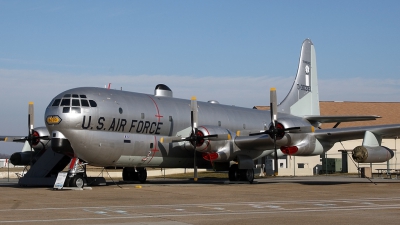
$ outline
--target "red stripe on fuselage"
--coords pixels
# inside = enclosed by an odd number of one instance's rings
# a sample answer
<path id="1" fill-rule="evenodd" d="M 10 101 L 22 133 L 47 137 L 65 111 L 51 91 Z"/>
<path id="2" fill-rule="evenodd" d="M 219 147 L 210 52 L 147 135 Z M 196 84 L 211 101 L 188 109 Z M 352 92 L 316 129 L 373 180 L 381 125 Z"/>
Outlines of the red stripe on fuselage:
<path id="1" fill-rule="evenodd" d="M 156 102 L 155 102 L 153 98 L 148 95 L 148 96 L 153 102 L 156 108 L 157 112 L 158 113 L 154 116 L 158 118 L 158 122 L 160 122 L 160 118 L 164 117 L 161 115 L 160 115 L 158 106 Z"/>

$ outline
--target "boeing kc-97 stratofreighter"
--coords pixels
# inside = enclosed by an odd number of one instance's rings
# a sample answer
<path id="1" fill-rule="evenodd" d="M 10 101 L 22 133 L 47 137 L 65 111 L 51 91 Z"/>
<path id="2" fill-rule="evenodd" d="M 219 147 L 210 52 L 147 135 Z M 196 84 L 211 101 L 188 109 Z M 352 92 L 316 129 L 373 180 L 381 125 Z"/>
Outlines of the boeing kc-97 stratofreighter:
<path id="1" fill-rule="evenodd" d="M 336 142 L 363 138 L 362 144 L 353 150 L 353 158 L 358 162 L 383 162 L 393 157 L 393 151 L 381 145 L 382 138 L 400 135 L 400 124 L 358 127 L 323 129 L 319 129 L 321 123 L 373 120 L 379 116 L 320 116 L 316 60 L 314 44 L 307 38 L 303 43 L 296 77 L 290 91 L 281 103 L 277 105 L 275 88 L 271 88 L 270 112 L 220 104 L 216 101 L 198 102 L 194 96 L 191 100 L 174 98 L 171 89 L 163 84 L 157 85 L 153 94 L 144 94 L 103 88 L 85 87 L 67 90 L 54 97 L 47 108 L 44 117 L 53 151 L 72 157 L 69 176 L 71 186 L 83 186 L 85 174 L 76 169 L 80 162 L 102 167 L 123 167 L 123 179 L 145 182 L 147 177 L 146 167 L 171 168 L 211 168 L 229 171 L 229 180 L 235 181 L 239 180 L 253 182 L 254 176 L 254 160 L 269 155 L 275 156 L 275 174 L 279 168 L 276 164 L 278 155 L 309 156 L 320 155 L 332 148 Z M 35 139 L 33 135 L 28 135 L 30 140 Z"/>

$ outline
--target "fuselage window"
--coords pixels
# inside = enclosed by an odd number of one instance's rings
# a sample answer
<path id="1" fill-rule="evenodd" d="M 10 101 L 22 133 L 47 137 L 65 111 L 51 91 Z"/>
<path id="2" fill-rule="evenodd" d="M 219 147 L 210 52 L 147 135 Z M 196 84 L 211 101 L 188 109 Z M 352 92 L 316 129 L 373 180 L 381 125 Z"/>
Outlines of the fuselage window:
<path id="1" fill-rule="evenodd" d="M 97 103 L 95 101 L 91 100 L 89 100 L 91 108 L 92 107 L 97 107 Z"/>
<path id="2" fill-rule="evenodd" d="M 86 95 L 80 95 L 80 98 L 86 98 Z"/>
<path id="3" fill-rule="evenodd" d="M 70 106 L 70 99 L 62 99 L 60 106 Z"/>
<path id="4" fill-rule="evenodd" d="M 71 113 L 81 113 L 81 108 L 79 107 L 71 107 Z"/>
<path id="5" fill-rule="evenodd" d="M 80 106 L 80 102 L 79 99 L 72 99 L 72 106 Z"/>
<path id="6" fill-rule="evenodd" d="M 59 106 L 61 99 L 55 99 L 52 105 L 53 106 Z"/>
<path id="7" fill-rule="evenodd" d="M 63 113 L 69 113 L 70 109 L 70 107 L 63 107 Z"/>
<path id="8" fill-rule="evenodd" d="M 73 99 L 74 98 L 78 98 L 80 96 L 76 94 L 72 94 Z"/>
<path id="9" fill-rule="evenodd" d="M 84 107 L 89 107 L 89 104 L 88 100 L 82 99 L 81 100 L 81 105 Z"/>
<path id="10" fill-rule="evenodd" d="M 65 94 L 64 97 L 66 98 L 69 97 L 67 98 L 71 97 L 71 94 Z"/>

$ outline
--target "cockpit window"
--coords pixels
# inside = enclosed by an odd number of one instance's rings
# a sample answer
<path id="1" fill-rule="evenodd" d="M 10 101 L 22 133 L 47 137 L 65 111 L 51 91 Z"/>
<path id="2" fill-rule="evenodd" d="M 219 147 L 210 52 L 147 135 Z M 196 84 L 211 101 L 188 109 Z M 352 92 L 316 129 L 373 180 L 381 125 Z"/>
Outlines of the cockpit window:
<path id="1" fill-rule="evenodd" d="M 91 100 L 89 100 L 91 107 L 97 107 L 97 103 L 95 101 Z"/>
<path id="2" fill-rule="evenodd" d="M 59 106 L 61 99 L 55 99 L 52 105 L 53 106 Z"/>
<path id="3" fill-rule="evenodd" d="M 70 106 L 70 99 L 62 99 L 60 106 Z"/>
<path id="4" fill-rule="evenodd" d="M 80 106 L 80 102 L 79 99 L 72 99 L 72 106 Z"/>
<path id="5" fill-rule="evenodd" d="M 79 107 L 71 107 L 71 113 L 81 113 L 81 108 Z"/>
<path id="6" fill-rule="evenodd" d="M 54 100 L 51 104 L 51 106 L 59 106 L 63 108 L 62 111 L 64 113 L 81 113 L 82 111 L 81 107 L 97 107 L 97 103 L 93 100 L 89 100 L 86 95 L 72 94 L 66 94 L 60 99 L 54 99 Z"/>
<path id="7" fill-rule="evenodd" d="M 89 104 L 88 100 L 82 99 L 81 100 L 81 105 L 84 107 L 89 107 Z"/>
<path id="8" fill-rule="evenodd" d="M 69 113 L 70 109 L 70 107 L 63 107 L 63 113 Z"/>

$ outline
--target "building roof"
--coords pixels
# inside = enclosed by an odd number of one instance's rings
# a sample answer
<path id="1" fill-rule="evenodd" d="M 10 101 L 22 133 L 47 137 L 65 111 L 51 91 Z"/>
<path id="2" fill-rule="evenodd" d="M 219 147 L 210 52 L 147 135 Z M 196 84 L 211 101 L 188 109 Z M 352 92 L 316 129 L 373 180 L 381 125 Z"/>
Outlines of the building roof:
<path id="1" fill-rule="evenodd" d="M 326 116 L 332 116 L 339 115 L 343 116 L 358 115 L 374 115 L 383 117 L 376 120 L 368 121 L 353 122 L 341 123 L 338 127 L 363 126 L 377 125 L 388 124 L 400 124 L 400 102 L 342 102 L 324 101 L 320 101 L 320 114 Z M 254 109 L 265 110 L 269 110 L 269 106 L 255 106 Z M 320 127 L 325 128 L 330 128 L 334 126 L 334 123 L 330 124 L 324 124 Z"/>

